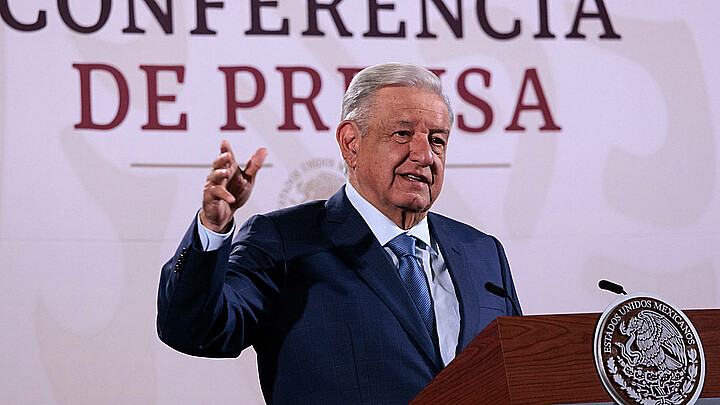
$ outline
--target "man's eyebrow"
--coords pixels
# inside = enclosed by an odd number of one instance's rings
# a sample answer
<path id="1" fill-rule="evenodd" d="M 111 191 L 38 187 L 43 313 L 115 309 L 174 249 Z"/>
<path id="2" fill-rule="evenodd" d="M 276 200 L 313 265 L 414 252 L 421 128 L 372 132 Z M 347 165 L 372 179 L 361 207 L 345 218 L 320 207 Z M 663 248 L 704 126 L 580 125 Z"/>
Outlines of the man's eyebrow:
<path id="1" fill-rule="evenodd" d="M 450 131 L 449 129 L 435 128 L 431 128 L 429 131 L 430 134 L 435 134 L 439 133 L 445 135 L 449 135 Z"/>
<path id="2" fill-rule="evenodd" d="M 449 136 L 450 130 L 451 129 L 447 128 L 440 127 L 438 128 L 430 128 L 429 131 L 430 134 L 437 134 L 439 133 L 444 135 Z M 396 126 L 411 128 L 415 126 L 415 122 L 406 120 L 396 120 L 395 123 Z"/>

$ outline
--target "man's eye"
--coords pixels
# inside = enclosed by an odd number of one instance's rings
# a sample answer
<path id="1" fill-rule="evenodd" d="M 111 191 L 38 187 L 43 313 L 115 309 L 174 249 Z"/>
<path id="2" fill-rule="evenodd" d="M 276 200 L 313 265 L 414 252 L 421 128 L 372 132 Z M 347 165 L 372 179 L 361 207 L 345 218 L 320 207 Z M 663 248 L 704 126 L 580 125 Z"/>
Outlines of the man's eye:
<path id="1" fill-rule="evenodd" d="M 443 138 L 439 137 L 431 137 L 431 143 L 434 145 L 439 146 L 443 146 L 445 145 L 445 141 Z"/>
<path id="2" fill-rule="evenodd" d="M 411 140 L 412 134 L 410 131 L 398 131 L 393 133 L 393 135 L 397 141 L 402 142 L 407 142 Z"/>

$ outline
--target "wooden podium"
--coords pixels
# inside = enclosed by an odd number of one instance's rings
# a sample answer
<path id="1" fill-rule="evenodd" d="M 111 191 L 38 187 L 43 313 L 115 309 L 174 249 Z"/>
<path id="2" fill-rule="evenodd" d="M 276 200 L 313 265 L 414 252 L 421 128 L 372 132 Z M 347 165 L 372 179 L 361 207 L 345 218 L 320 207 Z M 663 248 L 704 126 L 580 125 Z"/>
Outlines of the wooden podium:
<path id="1" fill-rule="evenodd" d="M 431 404 L 563 404 L 613 402 L 603 386 L 596 370 L 593 355 L 593 338 L 596 325 L 599 314 L 546 315 L 496 318 L 410 403 L 414 405 Z M 684 312 L 696 328 L 704 348 L 706 367 L 705 383 L 700 398 L 720 398 L 720 310 L 685 310 Z"/>

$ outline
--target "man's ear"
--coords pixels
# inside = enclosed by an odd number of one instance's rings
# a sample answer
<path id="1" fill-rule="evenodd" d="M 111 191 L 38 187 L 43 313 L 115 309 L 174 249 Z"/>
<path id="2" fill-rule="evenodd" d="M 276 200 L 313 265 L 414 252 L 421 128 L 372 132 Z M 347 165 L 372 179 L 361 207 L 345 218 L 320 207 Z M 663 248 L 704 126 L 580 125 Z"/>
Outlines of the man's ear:
<path id="1" fill-rule="evenodd" d="M 338 126 L 336 132 L 336 138 L 343 158 L 347 164 L 351 169 L 356 167 L 357 163 L 357 147 L 361 136 L 359 128 L 354 121 L 344 120 Z"/>

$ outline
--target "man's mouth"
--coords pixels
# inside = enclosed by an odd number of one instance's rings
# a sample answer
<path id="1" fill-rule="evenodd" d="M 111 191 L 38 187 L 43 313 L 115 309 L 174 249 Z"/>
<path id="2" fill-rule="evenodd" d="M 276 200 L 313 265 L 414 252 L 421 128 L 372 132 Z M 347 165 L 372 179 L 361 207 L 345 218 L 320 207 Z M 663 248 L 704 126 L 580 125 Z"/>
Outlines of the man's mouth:
<path id="1" fill-rule="evenodd" d="M 412 174 L 401 174 L 400 176 L 406 179 L 411 181 L 424 183 L 429 184 L 429 180 L 424 177 L 418 175 Z"/>

